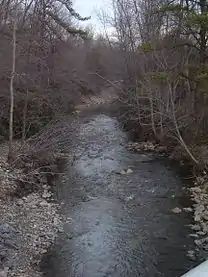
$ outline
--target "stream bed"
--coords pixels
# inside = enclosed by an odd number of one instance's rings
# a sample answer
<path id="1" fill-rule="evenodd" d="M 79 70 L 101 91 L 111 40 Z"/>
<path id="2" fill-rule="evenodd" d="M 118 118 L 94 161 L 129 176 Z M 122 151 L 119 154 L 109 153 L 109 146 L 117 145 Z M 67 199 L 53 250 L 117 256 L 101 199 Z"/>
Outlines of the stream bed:
<path id="1" fill-rule="evenodd" d="M 172 212 L 173 208 L 186 206 L 187 199 L 182 188 L 184 184 L 178 173 L 165 158 L 159 157 L 151 153 L 132 153 L 125 149 L 128 142 L 127 136 L 120 128 L 117 120 L 104 114 L 97 114 L 81 120 L 76 137 L 71 144 L 71 155 L 73 155 L 73 163 L 69 162 L 65 167 L 64 171 L 66 176 L 60 180 L 57 186 L 57 193 L 58 201 L 62 202 L 62 212 L 69 220 L 65 223 L 64 231 L 59 237 L 44 261 L 42 268 L 46 277 L 163 277 L 178 277 L 195 265 L 186 255 L 187 251 L 193 249 L 193 239 L 188 236 L 190 231 L 188 226 L 191 222 L 191 215 L 184 212 L 177 214 Z"/>

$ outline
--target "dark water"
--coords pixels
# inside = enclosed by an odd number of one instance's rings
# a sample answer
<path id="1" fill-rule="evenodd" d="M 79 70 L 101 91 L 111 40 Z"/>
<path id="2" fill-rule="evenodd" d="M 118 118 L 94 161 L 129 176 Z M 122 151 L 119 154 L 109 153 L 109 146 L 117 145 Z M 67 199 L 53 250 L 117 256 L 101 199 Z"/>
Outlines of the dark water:
<path id="1" fill-rule="evenodd" d="M 58 238 L 57 242 L 48 255 L 43 267 L 46 276 L 55 277 L 128 277 L 132 276 L 151 277 L 175 277 L 180 276 L 194 265 L 186 256 L 186 251 L 193 248 L 193 241 L 188 236 L 188 225 L 191 219 L 184 213 L 177 215 L 170 210 L 176 207 L 181 207 L 184 202 L 184 197 L 182 188 L 183 184 L 176 172 L 163 160 L 158 159 L 152 154 L 136 154 L 128 152 L 125 148 L 127 140 L 126 135 L 119 129 L 117 120 L 101 114 L 82 121 L 76 138 L 73 142 L 71 149 L 75 158 L 73 163 L 66 166 L 67 178 L 59 183 L 58 197 L 63 203 L 63 213 L 71 218 L 71 222 L 65 224 L 65 232 Z M 122 176 L 120 172 L 130 168 L 133 172 Z"/>

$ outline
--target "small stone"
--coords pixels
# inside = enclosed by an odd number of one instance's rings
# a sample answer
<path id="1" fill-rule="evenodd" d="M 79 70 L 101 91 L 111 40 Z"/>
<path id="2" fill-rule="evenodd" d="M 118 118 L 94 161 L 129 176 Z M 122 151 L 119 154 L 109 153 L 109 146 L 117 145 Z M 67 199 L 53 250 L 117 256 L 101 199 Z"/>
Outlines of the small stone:
<path id="1" fill-rule="evenodd" d="M 202 241 L 200 240 L 194 240 L 194 243 L 199 247 L 203 246 L 202 245 Z"/>
<path id="2" fill-rule="evenodd" d="M 186 212 L 193 212 L 193 209 L 190 207 L 186 207 L 188 208 L 184 208 L 182 209 Z"/>
<path id="3" fill-rule="evenodd" d="M 208 233 L 208 227 L 207 223 L 203 222 L 201 223 L 202 229 L 203 232 Z M 200 229 L 201 231 L 201 228 Z"/>
<path id="4" fill-rule="evenodd" d="M 208 215 L 204 214 L 203 217 L 204 220 L 208 221 Z"/>
<path id="5" fill-rule="evenodd" d="M 59 227 L 57 228 L 59 233 L 63 233 L 64 231 L 63 227 Z"/>
<path id="6" fill-rule="evenodd" d="M 121 170 L 120 173 L 122 175 L 126 175 L 126 171 L 125 170 Z"/>
<path id="7" fill-rule="evenodd" d="M 195 252 L 193 250 L 189 250 L 186 255 L 190 260 L 195 260 L 196 258 Z"/>
<path id="8" fill-rule="evenodd" d="M 203 236 L 207 234 L 205 233 L 207 232 L 199 231 L 196 233 L 200 236 Z"/>
<path id="9" fill-rule="evenodd" d="M 194 221 L 199 222 L 201 221 L 201 216 L 198 214 L 196 214 L 194 218 Z"/>
<path id="10" fill-rule="evenodd" d="M 201 188 L 199 187 L 192 187 L 190 190 L 193 192 L 197 193 L 201 193 Z"/>
<path id="11" fill-rule="evenodd" d="M 188 236 L 190 237 L 197 238 L 198 238 L 198 234 L 189 234 Z"/>
<path id="12" fill-rule="evenodd" d="M 50 192 L 46 191 L 45 190 L 42 196 L 44 198 L 50 198 L 52 194 Z"/>
<path id="13" fill-rule="evenodd" d="M 178 214 L 182 212 L 183 211 L 179 208 L 177 207 L 173 209 L 172 208 L 172 212 Z"/>
<path id="14" fill-rule="evenodd" d="M 126 173 L 129 174 L 133 173 L 133 170 L 131 169 L 127 169 Z"/>
<path id="15" fill-rule="evenodd" d="M 203 238 L 201 239 L 202 243 L 206 243 L 207 245 L 208 241 L 208 237 Z"/>
<path id="16" fill-rule="evenodd" d="M 123 200 L 128 201 L 135 199 L 134 198 L 134 197 L 135 196 L 132 195 L 128 196 Z"/>
<path id="17" fill-rule="evenodd" d="M 58 218 L 55 217 L 53 220 L 54 225 L 58 226 L 59 225 L 59 221 Z"/>
<path id="18" fill-rule="evenodd" d="M 196 211 L 196 213 L 201 213 L 205 210 L 205 206 L 203 205 L 197 205 L 195 209 Z"/>

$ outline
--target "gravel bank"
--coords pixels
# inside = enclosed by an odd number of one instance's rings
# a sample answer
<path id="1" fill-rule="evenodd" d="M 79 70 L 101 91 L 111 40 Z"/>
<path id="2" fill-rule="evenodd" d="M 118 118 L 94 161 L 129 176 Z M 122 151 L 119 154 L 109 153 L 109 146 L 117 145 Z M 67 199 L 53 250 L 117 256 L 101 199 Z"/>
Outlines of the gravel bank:
<path id="1" fill-rule="evenodd" d="M 27 182 L 30 182 L 31 190 L 29 191 L 24 191 L 24 187 L 22 186 L 25 175 L 21 169 L 11 168 L 6 161 L 7 146 L 5 145 L 0 147 L 1 156 L 0 167 L 0 179 L 1 183 L 0 188 L 0 277 L 18 276 L 25 277 L 37 277 L 41 276 L 39 269 L 39 264 L 43 256 L 54 241 L 58 233 L 62 231 L 62 221 L 58 212 L 59 208 L 53 199 L 53 193 L 51 192 L 51 188 L 47 183 L 46 177 L 36 174 L 35 176 L 27 178 Z M 20 190 L 20 184 L 22 188 Z"/>

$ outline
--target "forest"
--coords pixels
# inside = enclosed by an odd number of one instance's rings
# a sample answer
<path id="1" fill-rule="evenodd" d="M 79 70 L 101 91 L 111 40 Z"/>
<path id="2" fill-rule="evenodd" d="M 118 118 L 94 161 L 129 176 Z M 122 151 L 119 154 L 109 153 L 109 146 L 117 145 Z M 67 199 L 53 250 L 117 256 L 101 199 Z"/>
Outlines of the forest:
<path id="1" fill-rule="evenodd" d="M 1 64 L 0 69 L 1 101 L 0 130 L 1 140 L 15 138 L 24 140 L 39 131 L 52 119 L 61 114 L 70 114 L 83 95 L 99 93 L 106 83 L 122 80 L 122 86 L 119 90 L 119 99 L 124 111 L 126 125 L 143 134 L 145 139 L 147 134 L 157 141 L 163 142 L 167 141 L 174 145 L 179 144 L 195 164 L 201 164 L 200 154 L 205 155 L 208 125 L 207 90 L 208 75 L 207 56 L 208 5 L 206 0 L 195 1 L 187 0 L 176 1 L 162 0 L 152 1 L 138 0 L 112 0 L 113 15 L 109 15 L 104 11 L 100 11 L 100 20 L 104 31 L 100 34 L 94 34 L 93 29 L 79 27 L 79 22 L 91 19 L 80 15 L 73 9 L 73 2 L 66 0 L 16 1 L 10 0 L 6 1 L 2 0 L 0 6 Z M 106 30 L 106 26 L 114 27 L 114 32 L 111 36 Z"/>

